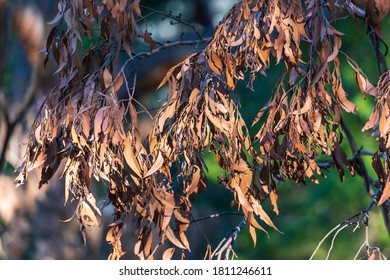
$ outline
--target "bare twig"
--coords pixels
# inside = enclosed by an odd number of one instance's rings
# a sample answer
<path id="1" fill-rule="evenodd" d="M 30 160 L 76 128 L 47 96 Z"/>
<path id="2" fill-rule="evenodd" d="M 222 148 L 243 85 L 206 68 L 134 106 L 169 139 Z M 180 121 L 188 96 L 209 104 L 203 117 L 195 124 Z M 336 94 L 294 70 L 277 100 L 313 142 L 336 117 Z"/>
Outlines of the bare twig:
<path id="1" fill-rule="evenodd" d="M 362 156 L 373 156 L 375 153 L 371 151 L 367 151 L 365 150 L 359 149 L 353 156 L 347 159 L 351 164 L 359 157 Z M 335 163 L 333 159 L 329 159 L 327 160 L 322 160 L 318 162 L 317 163 L 320 168 L 327 169 L 335 165 Z"/>
<path id="2" fill-rule="evenodd" d="M 326 260 L 328 260 L 330 256 L 330 254 L 333 248 L 335 240 L 338 234 L 345 228 L 349 226 L 349 224 L 345 224 L 345 225 L 338 229 L 334 235 L 332 239 L 330 247 L 327 254 Z"/>
<path id="3" fill-rule="evenodd" d="M 353 232 L 363 223 L 366 229 L 366 239 L 364 244 L 368 244 L 368 233 L 369 217 L 369 213 L 374 205 L 377 201 L 377 198 L 380 196 L 381 190 L 380 188 L 374 195 L 370 203 L 365 210 L 358 213 L 347 219 L 336 226 L 326 234 L 318 244 L 316 248 L 309 259 L 312 260 L 325 240 L 334 232 L 337 231 L 332 238 L 330 247 L 327 254 L 326 260 L 329 259 L 330 254 L 333 248 L 335 240 L 338 234 L 344 229 L 352 225 L 355 225 Z M 355 260 L 362 249 L 363 245 L 359 249 L 357 254 L 355 256 Z"/>
<path id="4" fill-rule="evenodd" d="M 217 257 L 217 259 L 221 259 L 223 253 L 225 252 L 225 260 L 229 259 L 229 254 L 231 253 L 233 244 L 237 238 L 238 234 L 241 230 L 241 229 L 246 222 L 245 218 L 243 218 L 237 226 L 221 241 L 217 247 L 213 252 L 211 256 L 211 258 Z"/>
<path id="5" fill-rule="evenodd" d="M 223 216 L 229 215 L 236 216 L 241 216 L 245 215 L 243 213 L 235 212 L 223 212 L 219 213 L 213 214 L 206 216 L 191 220 L 190 223 L 195 223 L 204 220 L 216 218 Z"/>
<path id="6" fill-rule="evenodd" d="M 123 70 L 129 62 L 134 61 L 132 60 L 138 59 L 142 60 L 151 56 L 163 50 L 176 47 L 179 46 L 187 46 L 200 45 L 208 43 L 211 39 L 212 38 L 204 38 L 206 39 L 199 40 L 195 40 L 177 41 L 169 43 L 166 43 L 150 51 L 146 52 L 141 52 L 134 55 L 127 60 L 125 62 L 123 65 L 121 70 L 123 71 Z"/>
<path id="7" fill-rule="evenodd" d="M 200 40 L 203 40 L 203 38 L 194 25 L 186 22 L 181 19 L 181 15 L 177 16 L 174 15 L 170 12 L 168 13 L 157 10 L 143 5 L 140 5 L 140 7 L 151 12 L 165 16 L 164 17 L 165 18 L 169 18 L 183 25 L 188 27 L 193 30 L 193 31 Z M 174 24 L 176 23 L 172 23 L 170 24 Z"/>
<path id="8" fill-rule="evenodd" d="M 354 258 L 355 261 L 358 257 L 361 251 L 364 247 L 366 245 L 366 241 L 364 241 L 361 246 L 361 248 L 360 246 Z"/>
<path id="9" fill-rule="evenodd" d="M 337 226 L 332 229 L 332 230 L 328 232 L 318 244 L 316 248 L 309 259 L 310 260 L 312 260 L 321 246 L 324 241 L 336 230 L 342 225 L 340 224 L 337 225 Z"/>

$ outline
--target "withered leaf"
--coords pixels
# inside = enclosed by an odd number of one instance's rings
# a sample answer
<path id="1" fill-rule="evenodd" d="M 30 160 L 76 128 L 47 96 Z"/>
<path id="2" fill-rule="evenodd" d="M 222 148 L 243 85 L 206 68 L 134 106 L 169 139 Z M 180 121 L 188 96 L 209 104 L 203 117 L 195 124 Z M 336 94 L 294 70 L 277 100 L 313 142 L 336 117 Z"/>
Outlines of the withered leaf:
<path id="1" fill-rule="evenodd" d="M 99 224 L 95 212 L 96 214 L 96 212 L 92 210 L 90 206 L 86 201 L 82 201 L 81 203 L 80 212 L 79 214 L 81 218 L 84 225 L 87 226 L 93 225 L 98 226 Z"/>
<path id="2" fill-rule="evenodd" d="M 254 227 L 249 223 L 248 222 L 248 226 L 251 237 L 254 244 L 254 247 L 256 247 L 257 238 L 256 231 L 255 227 Z"/>
<path id="3" fill-rule="evenodd" d="M 101 131 L 102 133 L 102 125 L 105 118 L 105 113 L 108 107 L 104 106 L 100 108 L 96 113 L 94 121 L 94 131 L 95 139 L 99 139 L 99 135 Z"/>
<path id="4" fill-rule="evenodd" d="M 113 91 L 116 92 L 120 89 L 124 82 L 124 75 L 122 71 L 117 75 L 117 76 L 114 81 L 113 87 Z"/>
<path id="5" fill-rule="evenodd" d="M 347 95 L 342 86 L 339 86 L 337 90 L 337 96 L 341 106 L 343 107 L 345 111 L 356 114 L 355 113 L 357 112 L 357 108 L 354 103 L 350 101 L 347 99 Z"/>
<path id="6" fill-rule="evenodd" d="M 253 127 L 261 118 L 265 111 L 271 107 L 272 105 L 273 107 L 274 102 L 271 100 L 267 102 L 263 107 L 257 114 L 252 124 Z"/>
<path id="7" fill-rule="evenodd" d="M 110 72 L 106 67 L 103 72 L 103 77 L 105 88 L 109 88 L 111 85 L 113 80 L 112 75 Z"/>
<path id="8" fill-rule="evenodd" d="M 165 231 L 165 234 L 169 241 L 177 247 L 184 250 L 188 249 L 190 248 L 188 248 L 182 244 L 182 242 L 178 239 L 177 239 L 172 230 L 169 226 L 168 226 Z"/>
<path id="9" fill-rule="evenodd" d="M 158 154 L 158 155 L 149 171 L 148 171 L 144 177 L 146 178 L 150 176 L 158 170 L 163 165 L 164 161 L 164 159 L 160 151 Z"/>
<path id="10" fill-rule="evenodd" d="M 239 39 L 235 41 L 230 44 L 231 47 L 235 47 L 240 45 L 243 44 L 243 43 L 245 39 L 244 35 L 242 35 Z"/>
<path id="11" fill-rule="evenodd" d="M 268 215 L 264 210 L 259 202 L 252 197 L 251 196 L 251 201 L 254 211 L 260 218 L 263 221 L 269 226 L 276 230 L 280 232 L 279 230 L 274 224 Z"/>
<path id="12" fill-rule="evenodd" d="M 378 206 L 382 205 L 385 202 L 390 198 L 390 179 L 388 175 L 387 181 L 382 192 L 382 194 L 378 203 Z"/>
<path id="13" fill-rule="evenodd" d="M 174 253 L 175 249 L 175 247 L 171 247 L 173 248 L 169 248 L 164 251 L 162 258 L 164 260 L 171 260 L 172 257 Z"/>
<path id="14" fill-rule="evenodd" d="M 135 12 L 139 17 L 143 14 L 141 14 L 140 5 L 140 0 L 134 0 L 134 1 L 131 5 L 132 10 L 135 11 Z"/>
<path id="15" fill-rule="evenodd" d="M 368 79 L 361 74 L 360 71 L 356 71 L 356 72 L 355 76 L 358 83 L 360 89 L 362 93 L 366 93 L 370 95 L 375 97 L 377 96 L 377 92 L 375 87 L 368 81 Z"/>
<path id="16" fill-rule="evenodd" d="M 146 29 L 144 33 L 144 39 L 145 43 L 149 44 L 150 48 L 150 50 L 154 49 L 155 48 L 157 44 L 156 43 L 152 38 L 150 34 L 147 29 Z"/>
<path id="17" fill-rule="evenodd" d="M 213 71 L 218 75 L 221 75 L 222 73 L 223 65 L 221 60 L 217 54 L 212 50 L 210 50 L 209 55 L 210 53 L 210 57 L 207 60 L 208 64 Z"/>
<path id="18" fill-rule="evenodd" d="M 138 160 L 133 151 L 133 146 L 129 137 L 126 137 L 125 141 L 124 142 L 124 151 L 123 151 L 125 159 L 130 168 L 132 169 L 139 178 L 143 178 L 141 168 L 139 164 Z"/>
<path id="19" fill-rule="evenodd" d="M 278 195 L 275 190 L 272 190 L 270 193 L 270 197 L 272 205 L 274 206 L 273 211 L 278 215 L 279 215 L 279 211 L 277 203 Z"/>
<path id="20" fill-rule="evenodd" d="M 240 203 L 242 207 L 246 209 L 246 211 L 253 212 L 253 208 L 252 207 L 249 203 L 237 181 L 238 180 L 237 176 L 233 178 L 231 182 L 232 187 L 235 191 L 237 195 L 239 203 Z"/>
<path id="21" fill-rule="evenodd" d="M 375 109 L 372 114 L 371 114 L 369 119 L 365 125 L 362 129 L 362 131 L 366 131 L 367 130 L 378 126 L 380 115 L 379 117 L 379 113 L 377 109 Z"/>
<path id="22" fill-rule="evenodd" d="M 65 197 L 64 206 L 67 202 L 69 197 L 69 194 L 73 180 L 73 178 L 71 174 L 69 173 L 71 172 L 67 172 L 65 178 Z"/>

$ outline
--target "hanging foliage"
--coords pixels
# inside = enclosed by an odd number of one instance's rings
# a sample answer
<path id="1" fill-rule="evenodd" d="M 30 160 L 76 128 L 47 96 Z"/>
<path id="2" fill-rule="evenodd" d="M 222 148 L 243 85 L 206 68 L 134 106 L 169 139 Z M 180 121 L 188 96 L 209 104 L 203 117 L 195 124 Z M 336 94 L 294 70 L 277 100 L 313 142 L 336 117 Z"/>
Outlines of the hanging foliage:
<path id="1" fill-rule="evenodd" d="M 120 239 L 126 230 L 125 223 L 130 216 L 137 221 L 137 240 L 133 251 L 140 259 L 152 259 L 160 245 L 168 241 L 172 244 L 163 254 L 163 258 L 171 258 L 175 249 L 192 250 L 186 233 L 191 223 L 192 205 L 197 196 L 204 191 L 207 185 L 204 153 L 212 153 L 225 174 L 221 181 L 234 195 L 233 205 L 243 213 L 254 243 L 256 243 L 256 229 L 266 231 L 265 226 L 278 230 L 262 206 L 268 197 L 278 214 L 278 182 L 289 179 L 304 184 L 308 179 L 318 184 L 318 177 L 323 175 L 317 157 L 324 155 L 329 156 L 343 181 L 346 170 L 354 176 L 356 167 L 341 146 L 344 136 L 343 113 L 357 114 L 357 110 L 343 86 L 339 60 L 343 34 L 332 26 L 329 15 L 343 9 L 351 13 L 362 9 L 347 1 L 265 0 L 244 0 L 234 5 L 215 29 L 214 34 L 203 50 L 194 53 L 167 72 L 159 87 L 167 86 L 167 99 L 154 117 L 151 131 L 146 139 L 141 139 L 136 106 L 125 70 L 129 61 L 137 59 L 141 56 L 134 51 L 134 42 L 140 37 L 150 48 L 150 55 L 160 48 L 168 47 L 155 42 L 149 32 L 138 25 L 143 16 L 139 1 L 61 1 L 58 5 L 58 13 L 50 23 L 52 29 L 47 39 L 45 63 L 55 61 L 58 67 L 55 73 L 61 80 L 49 94 L 32 127 L 23 164 L 19 168 L 18 186 L 24 183 L 30 170 L 37 168 L 41 170 L 40 187 L 47 183 L 58 170 L 65 179 L 65 203 L 70 199 L 76 199 L 78 203 L 76 214 L 86 238 L 88 228 L 100 225 L 102 213 L 91 190 L 92 180 L 102 181 L 106 184 L 109 202 L 115 208 L 114 219 L 106 239 L 112 248 L 111 259 L 118 259 L 124 255 Z M 356 64 L 350 61 L 351 66 L 356 72 L 357 82 L 362 91 L 374 96 L 378 103 L 364 129 L 378 129 L 379 149 L 373 158 L 374 169 L 378 174 L 384 192 L 378 203 L 383 204 L 390 196 L 389 180 L 390 112 L 388 103 L 389 83 L 388 72 L 382 76 L 376 88 L 369 82 Z M 242 80 L 252 89 L 255 79 L 266 75 L 268 68 L 280 63 L 285 71 L 272 97 L 249 125 L 256 126 L 256 134 L 250 135 L 248 125 L 241 116 L 237 96 L 237 83 Z M 363 5 L 366 12 L 362 15 L 382 39 L 380 21 L 388 14 L 388 1 L 354 1 L 356 5 Z M 118 57 L 122 49 L 130 59 L 124 65 Z M 95 40 L 85 51 L 82 41 L 86 37 Z M 127 91 L 129 99 L 119 98 L 119 91 Z M 384 169 L 378 153 L 387 155 Z M 253 98 L 262 98 L 262 92 L 255 91 Z M 175 187 L 176 180 L 180 181 L 182 188 Z"/>

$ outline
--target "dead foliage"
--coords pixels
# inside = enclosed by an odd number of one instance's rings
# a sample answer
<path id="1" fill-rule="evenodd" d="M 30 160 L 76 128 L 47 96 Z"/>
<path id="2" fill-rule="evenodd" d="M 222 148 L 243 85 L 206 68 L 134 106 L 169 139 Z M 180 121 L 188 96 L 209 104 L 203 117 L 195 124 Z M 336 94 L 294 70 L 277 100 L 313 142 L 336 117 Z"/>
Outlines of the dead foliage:
<path id="1" fill-rule="evenodd" d="M 152 259 L 160 245 L 168 241 L 174 246 L 163 253 L 163 258 L 171 258 L 175 249 L 191 250 L 185 231 L 190 227 L 192 202 L 207 187 L 204 152 L 212 152 L 225 175 L 221 182 L 234 193 L 234 203 L 244 214 L 251 236 L 256 244 L 256 229 L 264 230 L 264 224 L 278 230 L 261 204 L 268 196 L 278 214 L 278 182 L 287 178 L 303 184 L 308 180 L 318 182 L 318 177 L 323 175 L 317 161 L 319 154 L 331 157 L 343 181 L 346 170 L 353 175 L 355 170 L 341 147 L 343 112 L 355 114 L 357 109 L 343 87 L 339 56 L 343 34 L 332 26 L 324 11 L 335 12 L 338 7 L 333 1 L 269 0 L 245 0 L 234 5 L 216 28 L 214 35 L 205 49 L 195 53 L 168 71 L 159 87 L 167 85 L 168 93 L 165 103 L 155 116 L 152 129 L 147 139 L 141 139 L 138 130 L 137 110 L 123 68 L 116 67 L 120 50 L 124 50 L 131 59 L 137 56 L 133 49 L 133 42 L 140 36 L 153 52 L 157 45 L 148 32 L 137 25 L 142 16 L 139 1 L 77 1 L 59 1 L 57 16 L 48 24 L 53 25 L 46 44 L 47 57 L 58 64 L 57 74 L 60 80 L 47 99 L 31 130 L 24 162 L 18 169 L 17 185 L 23 184 L 29 171 L 36 168 L 41 169 L 40 188 L 59 170 L 65 179 L 65 204 L 70 197 L 79 201 L 76 214 L 83 231 L 100 223 L 101 211 L 90 188 L 91 180 L 103 181 L 107 186 L 109 201 L 115 208 L 114 219 L 106 238 L 112 247 L 111 259 L 118 259 L 124 255 L 121 244 L 126 218 L 133 217 L 137 220 L 138 239 L 133 252 L 142 259 Z M 250 89 L 259 74 L 265 76 L 268 68 L 275 64 L 282 64 L 285 70 L 273 96 L 260 111 L 251 124 L 258 126 L 257 133 L 250 136 L 247 124 L 240 115 L 237 86 L 238 81 L 244 80 Z M 384 75 L 377 87 L 372 86 L 358 67 L 351 62 L 361 89 L 377 99 L 377 106 L 365 128 L 379 128 L 380 153 L 388 153 L 389 142 L 390 112 L 387 99 L 389 75 Z M 380 1 L 365 1 L 367 18 L 378 25 L 389 9 Z M 380 204 L 390 196 L 388 159 L 383 170 L 379 157 L 373 157 L 377 172 L 385 186 Z M 84 37 L 94 38 L 97 28 L 99 33 L 98 40 L 84 51 L 81 42 Z M 120 89 L 129 91 L 129 98 L 125 100 L 117 98 Z M 181 188 L 175 187 L 175 180 L 181 181 Z M 260 99 L 262 93 L 256 92 Z"/>

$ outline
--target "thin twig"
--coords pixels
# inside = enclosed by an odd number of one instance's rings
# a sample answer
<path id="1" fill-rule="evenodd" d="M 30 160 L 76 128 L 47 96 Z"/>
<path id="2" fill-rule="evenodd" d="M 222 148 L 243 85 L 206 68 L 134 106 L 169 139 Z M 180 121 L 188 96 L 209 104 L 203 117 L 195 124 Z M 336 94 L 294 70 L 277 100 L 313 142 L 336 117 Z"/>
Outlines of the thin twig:
<path id="1" fill-rule="evenodd" d="M 366 241 L 364 241 L 358 250 L 354 258 L 355 261 L 358 257 L 360 253 L 366 244 Z"/>
<path id="2" fill-rule="evenodd" d="M 349 224 L 345 224 L 344 226 L 337 230 L 332 239 L 330 247 L 327 254 L 326 260 L 328 260 L 330 256 L 330 254 L 333 248 L 335 240 L 338 234 L 345 228 L 349 226 Z"/>
<path id="3" fill-rule="evenodd" d="M 196 28 L 193 24 L 190 24 L 182 20 L 181 21 L 181 16 L 175 16 L 171 14 L 173 13 L 168 13 L 157 10 L 143 5 L 140 5 L 140 7 L 146 10 L 153 12 L 157 14 L 163 15 L 164 17 L 169 18 L 176 21 L 176 22 L 184 25 L 192 29 L 197 36 L 200 40 L 203 40 L 203 38 Z"/>
<path id="4" fill-rule="evenodd" d="M 211 39 L 212 38 L 204 38 L 206 39 L 199 40 L 195 40 L 177 41 L 169 43 L 166 43 L 150 51 L 146 52 L 141 52 L 134 55 L 127 60 L 125 62 L 122 67 L 122 69 L 124 69 L 128 63 L 136 59 L 136 58 L 141 59 L 141 60 L 149 57 L 163 50 L 176 47 L 179 46 L 187 46 L 200 45 L 208 43 Z"/>
<path id="5" fill-rule="evenodd" d="M 340 224 L 337 225 L 337 226 L 332 229 L 332 230 L 328 232 L 318 244 L 316 248 L 309 259 L 310 260 L 312 260 L 321 246 L 324 241 L 328 238 L 330 234 L 336 230 L 342 225 Z"/>
<path id="6" fill-rule="evenodd" d="M 375 153 L 371 151 L 368 151 L 359 149 L 353 156 L 347 159 L 351 164 L 360 156 L 373 156 Z M 320 168 L 327 169 L 335 165 L 335 163 L 333 159 L 328 159 L 330 160 L 323 160 L 318 162 L 317 164 Z"/>
<path id="7" fill-rule="evenodd" d="M 323 243 L 335 230 L 336 232 L 332 239 L 330 248 L 328 251 L 326 259 L 328 259 L 333 248 L 335 240 L 337 236 L 341 231 L 347 227 L 353 225 L 357 225 L 353 230 L 354 233 L 361 223 L 365 224 L 366 230 L 366 245 L 368 242 L 368 231 L 369 217 L 369 213 L 376 202 L 381 193 L 382 189 L 379 189 L 373 196 L 371 201 L 365 210 L 358 213 L 354 215 L 340 223 L 327 233 L 318 244 L 316 248 L 312 254 L 309 260 L 312 260 Z M 358 253 L 362 250 L 359 249 Z"/>
<path id="8" fill-rule="evenodd" d="M 243 218 L 237 226 L 222 240 L 212 254 L 211 257 L 212 258 L 216 256 L 217 256 L 218 259 L 220 259 L 224 251 L 229 250 L 227 249 L 231 250 L 232 246 L 238 235 L 238 234 L 243 226 L 246 222 L 245 218 Z"/>
<path id="9" fill-rule="evenodd" d="M 195 219 L 191 220 L 190 223 L 195 223 L 204 220 L 216 218 L 227 215 L 239 216 L 243 216 L 244 215 L 243 213 L 235 212 L 222 212 L 220 213 L 212 214 L 210 215 Z"/>

